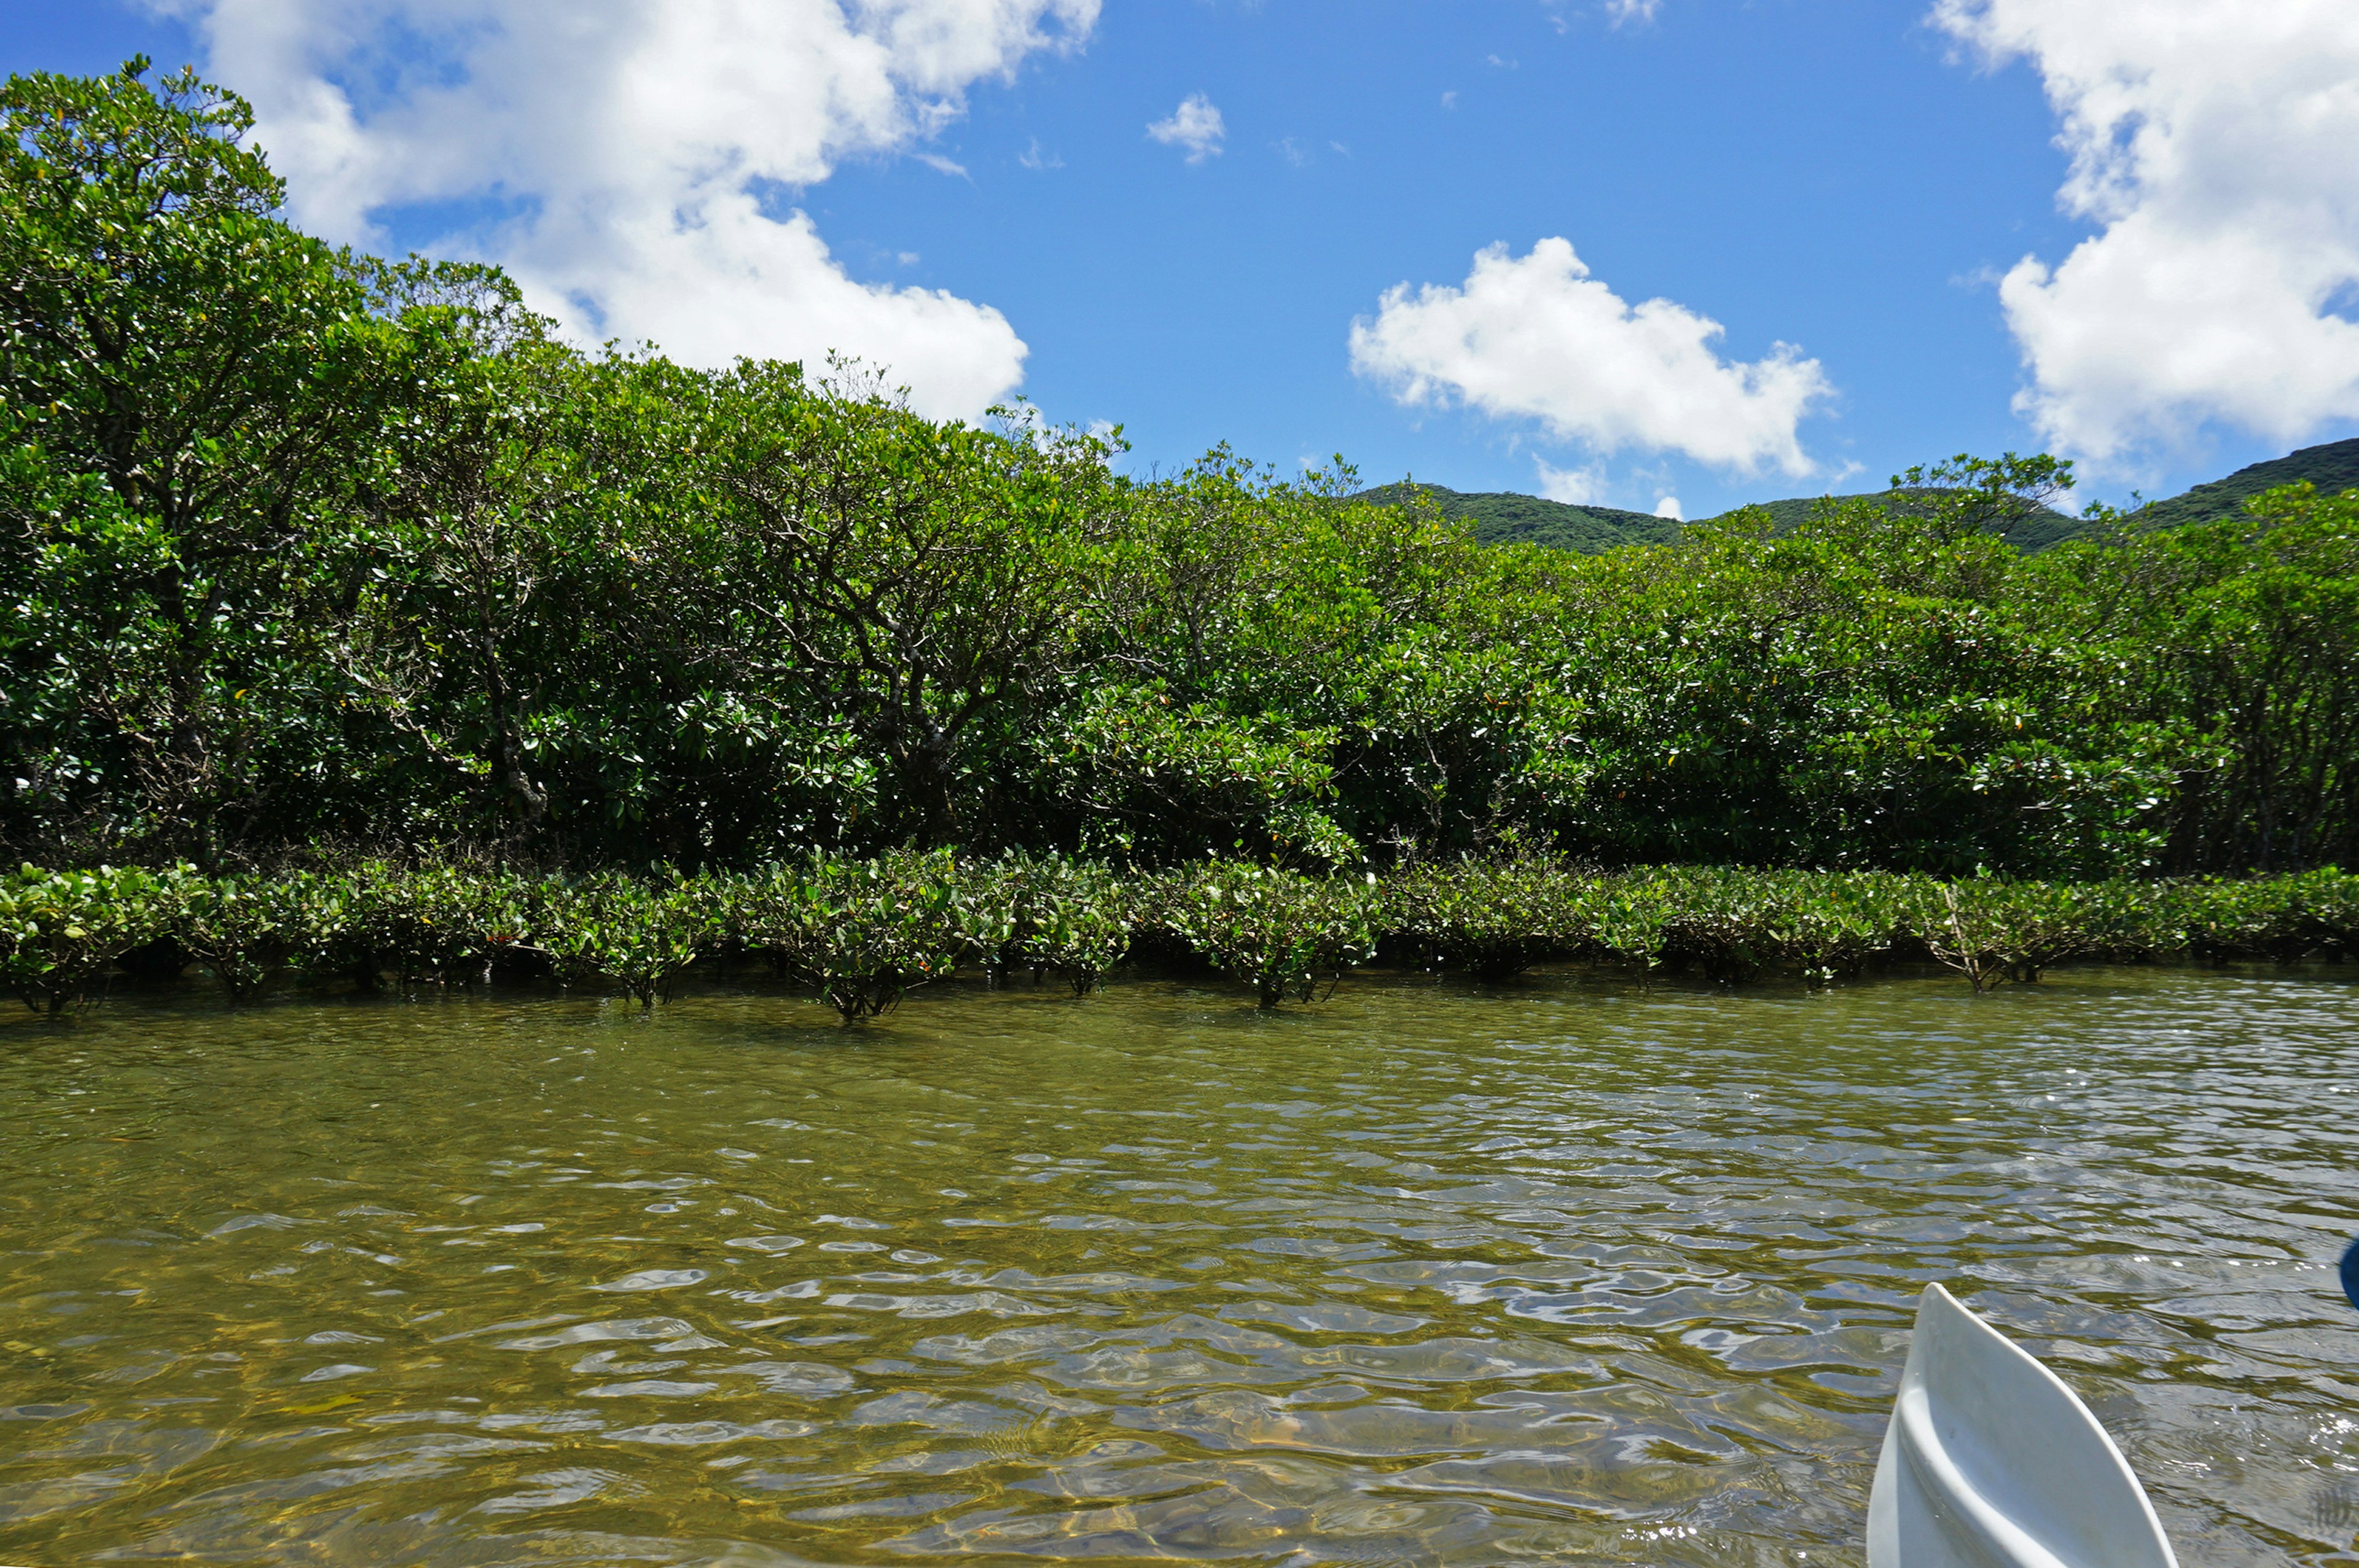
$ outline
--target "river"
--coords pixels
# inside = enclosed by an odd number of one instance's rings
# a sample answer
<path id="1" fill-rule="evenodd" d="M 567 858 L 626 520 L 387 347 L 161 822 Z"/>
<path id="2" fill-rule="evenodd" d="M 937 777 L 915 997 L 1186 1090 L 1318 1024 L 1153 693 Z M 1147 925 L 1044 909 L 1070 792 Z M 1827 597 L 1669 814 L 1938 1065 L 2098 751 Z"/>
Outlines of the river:
<path id="1" fill-rule="evenodd" d="M 23 1018 L 0 1029 L 0 1562 L 366 1565 L 1031 1563 L 1856 1564 L 1871 1476 L 1918 1290 L 1937 1280 L 2060 1372 L 2117 1437 L 2190 1566 L 2349 1561 L 2359 1533 L 2359 1325 L 2332 1267 L 2359 1218 L 2359 973 L 2082 968 L 1982 998 L 1949 976 L 1734 991 L 1571 971 L 1490 990 L 1418 978 L 1360 978 L 1321 1006 L 1262 1015 L 1224 989 L 1144 979 L 1091 997 L 956 988 L 849 1030 L 821 1007 L 759 988 L 710 989 L 658 1010 L 540 994 L 286 1001 L 240 1011 L 198 993 L 119 998 L 61 1027 Z"/>

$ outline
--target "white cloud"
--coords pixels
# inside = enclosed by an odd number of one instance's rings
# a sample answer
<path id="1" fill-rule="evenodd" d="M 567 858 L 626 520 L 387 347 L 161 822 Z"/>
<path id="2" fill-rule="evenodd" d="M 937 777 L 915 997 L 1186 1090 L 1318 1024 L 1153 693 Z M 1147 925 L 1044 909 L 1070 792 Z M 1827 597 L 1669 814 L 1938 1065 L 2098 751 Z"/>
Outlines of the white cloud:
<path id="1" fill-rule="evenodd" d="M 1376 317 L 1354 321 L 1349 341 L 1354 371 L 1389 384 L 1403 404 L 1445 404 L 1454 398 L 1491 416 L 1535 418 L 1555 435 L 1607 453 L 1626 448 L 1680 452 L 1703 462 L 1753 472 L 1767 462 L 1797 476 L 1812 470 L 1795 433 L 1799 420 L 1832 389 L 1818 362 L 1782 343 L 1758 362 L 1733 362 L 1721 359 L 1711 345 L 1723 332 L 1720 324 L 1664 298 L 1629 306 L 1589 273 L 1568 241 L 1549 237 L 1517 259 L 1501 243 L 1478 254 L 1463 287 L 1397 285 L 1382 297 Z"/>
<path id="2" fill-rule="evenodd" d="M 1545 499 L 1574 505 L 1584 505 L 1597 501 L 1604 492 L 1605 475 L 1600 465 L 1566 469 L 1555 468 L 1544 460 L 1535 458 L 1540 495 Z"/>
<path id="3" fill-rule="evenodd" d="M 1185 98 L 1169 118 L 1152 123 L 1147 127 L 1148 136 L 1159 143 L 1186 148 L 1188 164 L 1200 164 L 1208 157 L 1221 156 L 1226 128 L 1220 110 L 1201 92 Z"/>
<path id="4" fill-rule="evenodd" d="M 1654 516 L 1677 521 L 1685 521 L 1681 503 L 1676 495 L 1665 495 L 1659 499 L 1654 510 Z"/>
<path id="5" fill-rule="evenodd" d="M 2359 6 L 2347 0 L 1938 0 L 1933 21 L 1993 60 L 2027 58 L 2041 74 L 2072 164 L 2059 203 L 2100 229 L 2055 265 L 2027 255 L 2002 278 L 1999 295 L 2030 375 L 2017 408 L 2059 447 L 2102 463 L 2182 443 L 2213 419 L 2290 444 L 2332 421 L 2359 418 L 2359 326 L 2338 313 L 2359 276 Z"/>
<path id="6" fill-rule="evenodd" d="M 1606 0 L 1605 10 L 1613 25 L 1617 27 L 1635 22 L 1652 22 L 1659 7 L 1659 0 Z"/>
<path id="7" fill-rule="evenodd" d="M 948 172 L 963 172 L 919 146 L 959 114 L 969 85 L 1010 72 L 1030 53 L 1075 47 L 1095 23 L 1100 0 L 163 0 L 200 22 L 211 44 L 211 72 L 255 102 L 258 140 L 288 179 L 294 218 L 332 239 L 379 244 L 386 210 L 430 203 L 487 202 L 506 218 L 450 244 L 508 265 L 536 302 L 583 337 L 652 341 L 675 357 L 712 364 L 742 353 L 817 361 L 832 349 L 885 367 L 929 414 L 973 414 L 1019 383 L 1026 347 L 998 310 L 941 291 L 858 283 L 843 272 L 807 216 L 779 200 L 827 177 L 846 155 L 912 150 Z"/>

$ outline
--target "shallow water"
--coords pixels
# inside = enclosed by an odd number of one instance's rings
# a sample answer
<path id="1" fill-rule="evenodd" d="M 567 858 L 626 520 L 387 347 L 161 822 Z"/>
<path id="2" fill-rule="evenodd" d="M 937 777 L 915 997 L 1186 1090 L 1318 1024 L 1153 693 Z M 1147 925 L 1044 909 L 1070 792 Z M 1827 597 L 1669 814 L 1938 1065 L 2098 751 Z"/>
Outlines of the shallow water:
<path id="1" fill-rule="evenodd" d="M 0 1561 L 363 1564 L 937 1563 L 1852 1563 L 1915 1292 L 1937 1279 L 2057 1368 L 2121 1441 L 2190 1566 L 2359 1559 L 2359 1316 L 2339 1296 L 2332 1263 L 2359 1215 L 2350 1141 L 2359 1075 L 2359 976 L 2082 968 L 1982 999 L 1949 978 L 1729 993 L 1566 974 L 1488 992 L 1426 980 L 1356 980 L 1320 1008 L 1264 1016 L 1223 990 L 1139 981 L 1090 999 L 958 989 L 856 1030 L 783 994 L 704 993 L 657 1011 L 543 996 L 292 1002 L 235 1013 L 205 998 L 118 1000 L 71 1024 L 0 1027 Z"/>

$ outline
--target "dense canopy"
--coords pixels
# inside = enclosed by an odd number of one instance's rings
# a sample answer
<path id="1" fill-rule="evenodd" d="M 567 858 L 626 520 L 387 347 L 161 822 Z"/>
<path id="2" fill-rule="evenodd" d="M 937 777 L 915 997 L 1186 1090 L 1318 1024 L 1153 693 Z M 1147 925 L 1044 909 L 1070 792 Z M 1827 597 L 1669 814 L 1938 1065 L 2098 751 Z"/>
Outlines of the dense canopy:
<path id="1" fill-rule="evenodd" d="M 1344 466 L 1285 481 L 1221 449 L 1178 474 L 1124 476 L 1115 439 L 1046 428 L 1021 407 L 982 427 L 922 419 L 858 365 L 689 368 L 645 350 L 571 347 L 493 269 L 355 255 L 297 233 L 233 95 L 135 63 L 111 78 L 14 77 L 0 96 L 0 850 L 47 864 L 190 861 L 214 871 L 355 855 L 469 854 L 547 869 L 751 867 L 809 851 L 1059 849 L 1141 869 L 1221 855 L 1310 868 L 1540 851 L 1607 865 L 1677 861 L 2074 877 L 2350 865 L 2359 841 L 2359 496 L 2275 491 L 2234 516 L 2019 552 L 2002 525 L 2071 479 L 2047 459 L 1952 463 L 1912 477 L 1908 507 L 1832 501 L 1788 529 L 1744 514 L 1599 557 L 1483 544 L 1425 501 L 1384 505 Z"/>

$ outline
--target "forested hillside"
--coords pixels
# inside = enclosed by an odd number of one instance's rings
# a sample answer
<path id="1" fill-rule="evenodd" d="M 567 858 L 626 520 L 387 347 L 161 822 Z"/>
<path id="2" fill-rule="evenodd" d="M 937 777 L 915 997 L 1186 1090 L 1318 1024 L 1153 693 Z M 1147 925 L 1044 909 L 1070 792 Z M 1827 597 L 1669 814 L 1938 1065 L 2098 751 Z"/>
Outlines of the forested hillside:
<path id="1" fill-rule="evenodd" d="M 1438 485 L 1405 481 L 1363 492 L 1353 499 L 1386 504 L 1405 504 L 1422 500 L 1445 517 L 1471 524 L 1474 536 L 1484 545 L 1526 544 L 1592 555 L 1629 545 L 1666 544 L 1679 537 L 1680 522 L 1643 513 L 1606 507 L 1576 505 L 1513 492 L 1461 492 Z"/>
<path id="2" fill-rule="evenodd" d="M 1136 869 L 1223 855 L 1313 869 L 1548 851 L 1605 865 L 1672 861 L 2062 875 L 2303 867 L 2359 858 L 2359 497 L 2273 491 L 2231 519 L 2024 555 L 2000 535 L 2071 478 L 2045 459 L 1940 465 L 1909 506 L 1832 502 L 1780 531 L 1755 512 L 1606 556 L 1484 544 L 1432 496 L 1368 497 L 1347 469 L 1286 481 L 1219 449 L 1178 474 L 1125 476 L 1118 445 L 1010 417 L 981 427 L 924 420 L 856 371 L 747 362 L 721 372 L 565 343 L 496 271 L 342 252 L 288 228 L 242 103 L 193 80 L 14 78 L 0 95 L 0 846 L 44 865 L 190 861 L 204 869 L 461 854 L 515 866 L 724 868 L 906 845 L 1071 850 Z"/>
<path id="3" fill-rule="evenodd" d="M 2131 525 L 2145 528 L 2167 527 L 2237 516 L 2246 502 L 2276 487 L 2307 482 L 2322 494 L 2334 495 L 2359 487 L 2359 438 L 2300 449 L 2284 458 L 2252 464 L 2219 480 L 2147 505 L 2129 515 Z"/>
<path id="4" fill-rule="evenodd" d="M 1478 539 L 1490 544 L 1527 543 L 1591 555 L 1628 545 L 1667 544 L 1677 536 L 1680 524 L 1647 514 L 1594 505 L 1575 505 L 1513 492 L 1460 492 L 1439 485 L 1405 483 L 1363 492 L 1366 499 L 1398 502 L 1413 492 L 1429 499 L 1445 516 L 1471 521 Z M 2130 514 L 2128 524 L 2135 528 L 2164 527 L 2236 515 L 2246 501 L 2270 489 L 2306 481 L 2328 496 L 2359 487 L 2359 438 L 2299 449 L 2284 458 L 2256 463 L 2175 496 L 2148 503 Z M 2069 539 L 2096 535 L 2111 525 L 2109 516 L 2082 517 L 2042 505 L 2012 519 L 2006 536 L 2026 553 L 2049 548 Z M 1792 497 L 1754 503 L 1779 532 L 1799 526 L 1828 497 Z M 1919 490 L 1903 486 L 1875 492 L 1835 498 L 1905 511 L 1919 503 Z"/>
<path id="5" fill-rule="evenodd" d="M 2307 482 L 2321 494 L 2336 495 L 2359 486 L 2359 438 L 2298 449 L 2286 457 L 2249 465 L 2221 480 L 2192 487 L 2180 494 L 2147 503 L 2129 513 L 2125 521 L 2133 529 L 2150 529 L 2235 517 L 2246 502 L 2274 488 Z M 2071 538 L 2098 535 L 2113 524 L 2109 514 L 2084 518 L 2043 507 L 2011 528 L 2008 538 L 2027 551 L 2045 549 Z M 1812 498 L 1793 498 L 1761 503 L 1780 528 L 1798 525 L 1820 502 Z M 1905 488 L 1858 498 L 1902 507 L 1909 503 L 1909 493 Z"/>
<path id="6" fill-rule="evenodd" d="M 2043 503 L 2024 507 L 2005 520 L 2003 533 L 2008 543 L 2027 554 L 2050 548 L 2070 539 L 2093 536 L 2104 530 L 2101 519 L 2077 517 Z M 1782 531 L 1799 526 L 1828 501 L 1827 497 L 1797 497 L 1759 503 L 1756 509 L 1768 516 L 1774 527 Z M 1869 503 L 1904 514 L 1919 508 L 1935 497 L 1922 487 L 1899 486 L 1871 493 L 1837 499 L 1846 503 Z"/>
<path id="7" fill-rule="evenodd" d="M 1470 523 L 1478 541 L 1493 545 L 1527 544 L 1591 555 L 1634 545 L 1661 545 L 1677 540 L 1683 525 L 1680 521 L 1644 513 L 1594 505 L 1577 505 L 1512 492 L 1460 492 L 1439 485 L 1405 481 L 1364 491 L 1355 499 L 1397 504 L 1419 497 L 1447 517 Z M 2027 554 L 2099 532 L 2101 524 L 2035 503 L 2006 518 L 2006 537 Z M 1739 511 L 1764 514 L 1779 532 L 1798 527 L 1831 497 L 1771 500 Z M 1924 504 L 1939 490 L 1905 486 L 1870 494 L 1832 498 L 1846 503 L 1869 503 L 1903 514 Z M 1736 512 L 1711 521 L 1734 522 Z"/>

